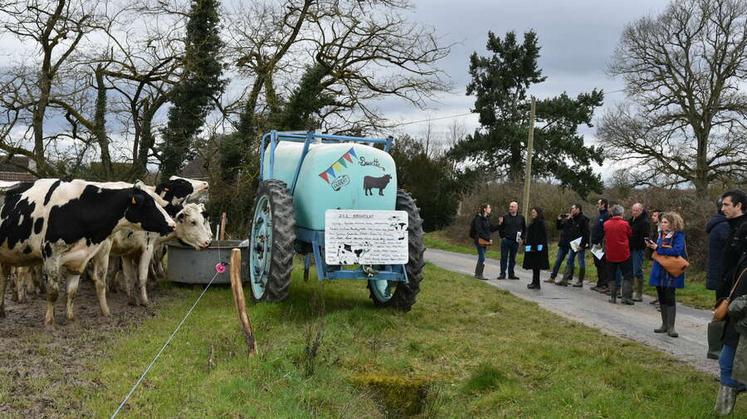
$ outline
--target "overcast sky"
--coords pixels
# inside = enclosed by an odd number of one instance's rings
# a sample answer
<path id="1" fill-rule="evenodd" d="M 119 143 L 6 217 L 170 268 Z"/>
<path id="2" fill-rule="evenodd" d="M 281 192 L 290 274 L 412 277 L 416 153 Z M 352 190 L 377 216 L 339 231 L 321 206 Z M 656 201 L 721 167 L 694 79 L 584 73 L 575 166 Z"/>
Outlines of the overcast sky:
<path id="1" fill-rule="evenodd" d="M 533 30 L 537 33 L 541 47 L 539 64 L 548 80 L 530 90 L 530 94 L 540 98 L 556 96 L 565 91 L 572 96 L 599 87 L 605 91 L 605 108 L 625 98 L 621 92 L 622 81 L 609 78 L 605 71 L 625 25 L 643 16 L 659 14 L 669 2 L 661 0 L 604 1 L 600 0 L 415 0 L 414 21 L 433 27 L 446 44 L 455 43 L 450 54 L 440 65 L 451 78 L 455 91 L 439 98 L 438 103 L 431 103 L 426 111 L 400 102 L 382 102 L 380 108 L 388 119 L 402 123 L 469 113 L 475 99 L 465 95 L 466 85 L 469 81 L 468 60 L 471 53 L 475 51 L 482 55 L 488 54 L 485 48 L 488 30 L 503 38 L 506 32 L 513 30 L 522 38 L 525 31 Z M 444 135 L 453 118 L 449 118 L 431 122 L 436 135 Z M 427 123 L 404 125 L 401 130 L 416 135 L 424 133 Z M 456 118 L 463 122 L 469 132 L 477 127 L 477 117 L 473 114 Z M 594 116 L 599 117 L 603 112 L 599 111 Z"/>

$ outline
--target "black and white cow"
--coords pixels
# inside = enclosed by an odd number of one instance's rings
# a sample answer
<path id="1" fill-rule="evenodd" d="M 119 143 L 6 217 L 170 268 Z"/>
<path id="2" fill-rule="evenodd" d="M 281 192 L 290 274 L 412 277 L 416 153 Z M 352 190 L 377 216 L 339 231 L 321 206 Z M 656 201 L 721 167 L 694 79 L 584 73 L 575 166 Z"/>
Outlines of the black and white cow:
<path id="1" fill-rule="evenodd" d="M 195 200 L 198 198 L 207 194 L 209 186 L 208 182 L 191 179 L 175 176 L 171 176 L 169 180 L 156 186 L 155 193 L 172 205 L 180 205 L 186 202 Z"/>
<path id="2" fill-rule="evenodd" d="M 169 203 L 165 208 L 172 217 L 181 209 L 181 205 L 188 202 L 198 202 L 207 196 L 209 187 L 209 182 L 175 176 L 171 176 L 169 180 L 160 184 L 155 187 L 155 191 L 158 195 Z M 155 247 L 150 263 L 150 270 L 153 274 L 154 279 L 158 277 L 165 278 L 165 270 L 163 266 L 163 259 L 166 253 L 166 245 L 160 245 Z"/>
<path id="3" fill-rule="evenodd" d="M 174 233 L 164 236 L 144 231 L 137 231 L 130 229 L 123 229 L 113 234 L 101 248 L 92 261 L 92 267 L 94 281 L 105 281 L 111 257 L 122 257 L 122 267 L 128 296 L 131 304 L 135 304 L 133 288 L 137 281 L 140 293 L 139 300 L 142 305 L 148 305 L 147 286 L 148 272 L 154 250 L 168 241 L 179 240 L 199 250 L 208 247 L 212 240 L 210 228 L 204 216 L 204 208 L 202 204 L 189 203 L 183 206 L 166 206 L 179 209 L 178 213 L 173 215 L 176 225 Z M 105 299 L 99 301 L 104 315 L 108 315 L 107 303 Z"/>
<path id="4" fill-rule="evenodd" d="M 3 267 L 3 273 L 0 277 L 0 296 L 4 296 L 10 266 L 27 266 L 42 261 L 48 299 L 45 323 L 54 324 L 54 304 L 58 297 L 61 275 L 67 276 L 67 319 L 74 320 L 73 305 L 80 276 L 89 260 L 112 233 L 126 227 L 154 232 L 164 236 L 174 232 L 175 222 L 158 203 L 164 203 L 160 198 L 143 189 L 141 184 L 133 185 L 121 182 L 99 183 L 76 180 L 68 182 L 56 179 L 40 179 L 33 183 L 23 183 L 5 193 L 5 201 L 0 213 L 0 263 Z M 105 284 L 96 282 L 97 294 L 105 293 Z M 4 317 L 4 298 L 0 298 L 0 317 Z"/>

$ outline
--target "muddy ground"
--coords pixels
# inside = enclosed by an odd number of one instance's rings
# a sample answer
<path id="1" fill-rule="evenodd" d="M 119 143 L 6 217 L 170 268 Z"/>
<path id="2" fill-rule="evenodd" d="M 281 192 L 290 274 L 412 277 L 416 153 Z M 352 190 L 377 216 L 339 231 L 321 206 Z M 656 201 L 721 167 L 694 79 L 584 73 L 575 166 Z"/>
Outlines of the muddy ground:
<path id="1" fill-rule="evenodd" d="M 29 303 L 19 304 L 10 300 L 10 292 L 6 293 L 6 318 L 0 320 L 0 351 L 2 358 L 0 365 L 0 417 L 72 417 L 91 416 L 77 400 L 71 400 L 70 394 L 91 394 L 96 391 L 107 391 L 99 382 L 88 374 L 107 347 L 119 333 L 136 326 L 145 319 L 155 316 L 161 306 L 176 298 L 172 288 L 156 287 L 148 292 L 152 304 L 148 307 L 129 306 L 125 293 L 112 293 L 107 296 L 112 317 L 106 318 L 100 315 L 93 282 L 81 281 L 75 305 L 76 320 L 70 323 L 65 317 L 65 297 L 62 293 L 56 304 L 56 326 L 48 327 L 43 324 L 44 313 L 46 309 L 46 297 L 42 295 L 33 297 Z"/>

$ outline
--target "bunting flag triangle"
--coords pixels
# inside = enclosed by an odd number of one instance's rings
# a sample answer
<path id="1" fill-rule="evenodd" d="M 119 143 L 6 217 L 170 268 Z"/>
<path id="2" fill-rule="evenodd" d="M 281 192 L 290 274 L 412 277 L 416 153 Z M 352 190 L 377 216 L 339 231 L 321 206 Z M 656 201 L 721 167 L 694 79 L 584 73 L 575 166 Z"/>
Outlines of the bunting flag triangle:
<path id="1" fill-rule="evenodd" d="M 342 166 L 346 168 L 347 166 L 346 161 L 345 163 L 345 159 L 341 158 L 336 162 L 338 163 L 342 165 Z"/>
<path id="2" fill-rule="evenodd" d="M 351 163 L 353 162 L 351 157 L 349 153 L 345 153 L 343 156 L 344 159 Z"/>
<path id="3" fill-rule="evenodd" d="M 334 170 L 331 166 L 330 168 L 326 170 L 326 173 L 330 175 L 334 178 L 336 177 L 336 175 Z"/>
<path id="4" fill-rule="evenodd" d="M 352 156 L 357 158 L 357 154 L 355 153 L 354 148 L 350 147 L 352 148 L 347 152 Z"/>
<path id="5" fill-rule="evenodd" d="M 336 170 L 340 170 L 342 169 L 342 165 L 341 165 L 337 162 L 336 162 L 332 164 L 332 168 Z"/>
<path id="6" fill-rule="evenodd" d="M 329 181 L 328 174 L 325 172 L 323 172 L 318 175 L 326 182 L 329 183 Z"/>

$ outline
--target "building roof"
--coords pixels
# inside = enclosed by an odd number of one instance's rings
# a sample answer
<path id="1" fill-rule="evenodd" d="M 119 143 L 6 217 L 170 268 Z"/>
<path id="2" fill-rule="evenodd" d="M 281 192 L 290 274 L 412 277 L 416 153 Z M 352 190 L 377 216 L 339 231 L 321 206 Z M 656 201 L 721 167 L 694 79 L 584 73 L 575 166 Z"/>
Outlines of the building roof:
<path id="1" fill-rule="evenodd" d="M 35 176 L 28 172 L 24 172 L 10 171 L 0 170 L 0 181 L 28 181 L 32 182 L 36 180 Z"/>

